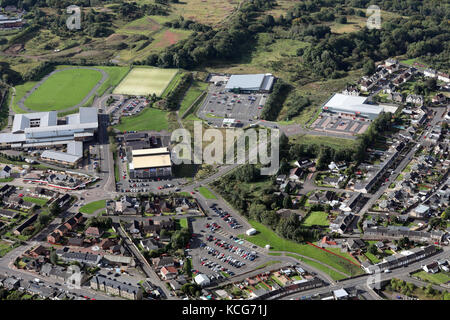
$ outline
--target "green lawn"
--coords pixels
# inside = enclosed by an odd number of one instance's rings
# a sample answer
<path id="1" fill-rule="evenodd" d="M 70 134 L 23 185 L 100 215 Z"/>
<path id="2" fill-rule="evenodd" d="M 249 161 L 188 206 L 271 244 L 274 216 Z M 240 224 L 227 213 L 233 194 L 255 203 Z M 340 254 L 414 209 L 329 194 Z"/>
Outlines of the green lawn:
<path id="1" fill-rule="evenodd" d="M 199 187 L 199 191 L 201 195 L 207 199 L 217 199 L 217 198 L 208 188 L 204 187 Z"/>
<path id="2" fill-rule="evenodd" d="M 340 273 L 339 273 L 334 270 L 327 267 L 326 266 L 309 259 L 301 257 L 295 254 L 292 254 L 288 253 L 287 256 L 290 256 L 313 267 L 314 268 L 319 270 L 325 273 L 330 276 L 333 280 L 342 280 L 348 278 Z"/>
<path id="3" fill-rule="evenodd" d="M 188 228 L 188 223 L 187 218 L 181 218 L 183 219 L 179 219 L 180 227 L 183 228 Z"/>
<path id="4" fill-rule="evenodd" d="M 114 90 L 114 94 L 139 95 L 143 95 L 145 96 L 155 94 L 160 97 L 178 72 L 178 69 L 143 68 L 135 68 L 128 73 L 128 74 Z"/>
<path id="5" fill-rule="evenodd" d="M 36 81 L 32 81 L 19 85 L 15 86 L 15 95 L 13 98 L 13 103 L 12 108 L 15 113 L 26 113 L 26 111 L 19 108 L 18 103 L 25 95 L 25 94 L 33 88 L 38 82 Z"/>
<path id="6" fill-rule="evenodd" d="M 366 252 L 365 255 L 373 264 L 375 264 L 381 261 L 380 260 L 377 256 L 376 256 L 368 252 Z"/>
<path id="7" fill-rule="evenodd" d="M 208 87 L 208 83 L 201 82 L 197 81 L 194 81 L 192 85 L 186 93 L 184 98 L 181 103 L 181 105 L 179 111 L 180 116 L 182 116 L 186 111 L 194 102 Z"/>
<path id="8" fill-rule="evenodd" d="M 67 69 L 54 74 L 49 78 L 34 92 L 25 100 L 25 106 L 33 110 L 39 111 L 62 110 L 76 105 L 82 101 L 92 89 L 102 78 L 102 74 L 98 71 L 87 69 Z"/>
<path id="9" fill-rule="evenodd" d="M 413 275 L 425 281 L 430 282 L 437 285 L 444 284 L 450 281 L 450 273 L 444 272 L 441 271 L 435 274 L 428 273 L 424 271 L 419 271 L 421 272 L 414 273 Z"/>
<path id="10" fill-rule="evenodd" d="M 101 85 L 97 91 L 97 95 L 99 96 L 103 95 L 104 92 L 111 87 L 113 87 L 117 86 L 120 82 L 126 75 L 129 71 L 129 67 L 119 67 L 113 66 L 115 67 L 107 66 L 98 66 L 100 67 L 95 67 L 105 71 L 108 73 L 109 77 L 107 81 Z"/>
<path id="11" fill-rule="evenodd" d="M 26 201 L 34 203 L 42 207 L 43 206 L 48 202 L 48 199 L 43 198 L 27 197 L 23 197 L 23 200 Z"/>
<path id="12" fill-rule="evenodd" d="M 314 211 L 308 214 L 308 215 L 302 223 L 303 225 L 308 226 L 318 225 L 319 226 L 327 226 L 331 225 L 327 218 L 328 214 L 326 212 L 320 211 Z"/>
<path id="13" fill-rule="evenodd" d="M 87 204 L 80 208 L 80 212 L 87 214 L 92 214 L 98 210 L 106 207 L 106 200 L 98 200 L 100 201 L 95 201 Z"/>
<path id="14" fill-rule="evenodd" d="M 271 260 L 273 261 L 269 261 L 262 264 L 256 267 L 255 266 L 255 270 L 264 268 L 271 265 L 282 262 L 277 260 Z"/>
<path id="15" fill-rule="evenodd" d="M 14 178 L 12 177 L 8 177 L 10 178 L 0 178 L 0 182 L 4 183 L 5 182 L 10 182 L 14 180 Z"/>
<path id="16" fill-rule="evenodd" d="M 152 108 L 148 108 L 143 111 L 137 115 L 128 117 L 121 117 L 121 123 L 113 127 L 121 131 L 135 131 L 156 130 L 154 131 L 168 130 L 169 125 L 168 120 L 169 112 L 158 109 Z"/>
<path id="17" fill-rule="evenodd" d="M 249 223 L 259 232 L 253 236 L 241 235 L 239 236 L 261 247 L 270 244 L 272 251 L 284 251 L 292 253 L 297 253 L 320 261 L 350 276 L 363 273 L 362 269 L 343 259 L 307 244 L 301 244 L 288 240 L 282 238 L 277 235 L 269 228 L 258 222 L 249 219 Z"/>

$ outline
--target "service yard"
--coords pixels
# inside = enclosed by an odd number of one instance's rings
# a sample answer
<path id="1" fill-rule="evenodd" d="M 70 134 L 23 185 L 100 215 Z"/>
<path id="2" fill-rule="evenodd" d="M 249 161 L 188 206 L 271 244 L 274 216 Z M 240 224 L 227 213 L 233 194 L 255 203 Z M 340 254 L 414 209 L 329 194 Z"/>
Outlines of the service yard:
<path id="1" fill-rule="evenodd" d="M 359 120 L 355 118 L 342 118 L 339 116 L 332 116 L 323 114 L 311 125 L 311 129 L 318 131 L 323 131 L 333 133 L 345 134 L 352 135 L 362 134 L 366 131 L 370 124 L 370 122 L 368 121 Z"/>

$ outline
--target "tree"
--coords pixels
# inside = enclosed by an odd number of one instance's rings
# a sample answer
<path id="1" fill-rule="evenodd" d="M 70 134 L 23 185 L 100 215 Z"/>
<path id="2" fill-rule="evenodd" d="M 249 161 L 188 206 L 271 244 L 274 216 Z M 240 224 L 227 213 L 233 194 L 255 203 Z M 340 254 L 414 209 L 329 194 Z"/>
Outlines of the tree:
<path id="1" fill-rule="evenodd" d="M 370 244 L 368 248 L 368 252 L 374 255 L 376 255 L 378 253 L 378 249 L 377 248 L 374 244 Z"/>
<path id="2" fill-rule="evenodd" d="M 450 219 L 450 207 L 447 207 L 443 213 L 442 212 L 441 218 L 442 220 L 446 220 Z"/>
<path id="3" fill-rule="evenodd" d="M 363 71 L 365 75 L 370 75 L 374 73 L 375 71 L 375 64 L 373 60 L 372 59 L 368 59 L 364 64 L 363 67 Z"/>
<path id="4" fill-rule="evenodd" d="M 58 261 L 58 257 L 55 250 L 52 250 L 50 254 L 50 262 L 54 265 L 56 265 Z"/>
<path id="5" fill-rule="evenodd" d="M 290 209 L 294 206 L 293 205 L 291 197 L 288 195 L 284 197 L 283 202 L 283 208 Z"/>

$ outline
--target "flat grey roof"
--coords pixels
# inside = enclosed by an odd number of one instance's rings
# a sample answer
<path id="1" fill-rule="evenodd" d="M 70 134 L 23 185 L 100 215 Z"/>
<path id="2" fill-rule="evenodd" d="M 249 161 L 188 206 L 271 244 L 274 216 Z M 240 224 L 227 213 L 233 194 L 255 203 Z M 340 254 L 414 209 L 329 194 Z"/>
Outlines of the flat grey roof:
<path id="1" fill-rule="evenodd" d="M 227 83 L 226 87 L 224 88 L 229 89 L 235 89 L 240 88 L 244 90 L 247 89 L 260 89 L 264 80 L 265 76 L 264 74 L 248 74 L 246 75 L 232 75 Z"/>
<path id="2" fill-rule="evenodd" d="M 62 152 L 47 150 L 42 153 L 41 157 L 50 159 L 58 161 L 68 162 L 70 163 L 74 163 L 79 160 L 81 156 L 74 155 Z"/>

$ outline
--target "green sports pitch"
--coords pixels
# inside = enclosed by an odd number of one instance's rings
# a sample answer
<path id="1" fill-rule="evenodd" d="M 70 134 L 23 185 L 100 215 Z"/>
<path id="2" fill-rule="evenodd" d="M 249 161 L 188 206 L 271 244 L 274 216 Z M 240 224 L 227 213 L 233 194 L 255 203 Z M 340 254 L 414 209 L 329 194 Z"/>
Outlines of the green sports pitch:
<path id="1" fill-rule="evenodd" d="M 24 105 L 28 108 L 37 111 L 63 110 L 77 105 L 84 99 L 102 78 L 102 74 L 98 71 L 89 69 L 66 69 L 53 74 L 24 101 Z"/>
<path id="2" fill-rule="evenodd" d="M 155 94 L 160 97 L 179 70 L 175 69 L 143 68 L 134 68 L 129 73 L 115 89 L 113 94 L 136 95 L 145 96 Z"/>

